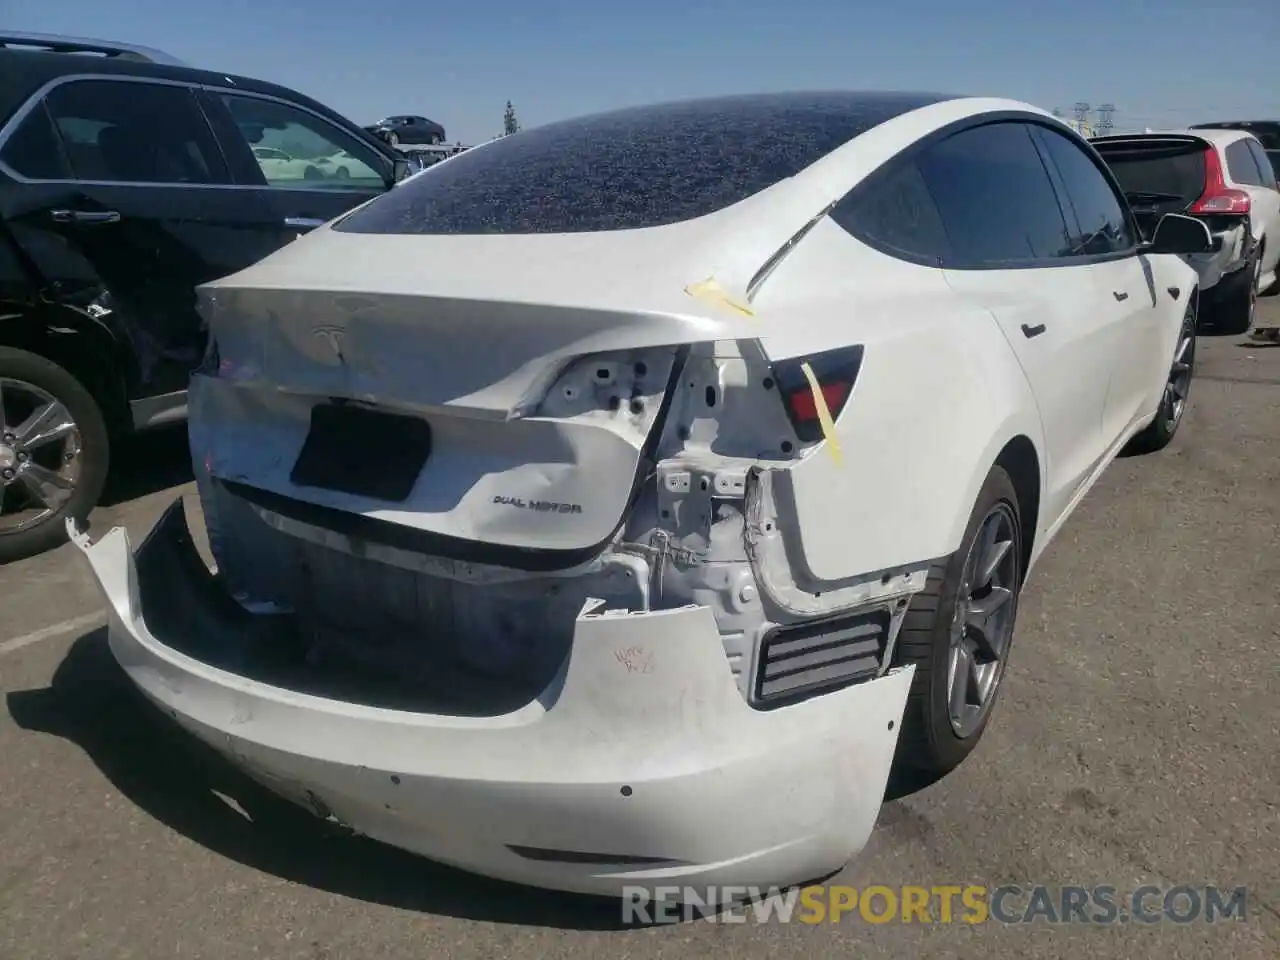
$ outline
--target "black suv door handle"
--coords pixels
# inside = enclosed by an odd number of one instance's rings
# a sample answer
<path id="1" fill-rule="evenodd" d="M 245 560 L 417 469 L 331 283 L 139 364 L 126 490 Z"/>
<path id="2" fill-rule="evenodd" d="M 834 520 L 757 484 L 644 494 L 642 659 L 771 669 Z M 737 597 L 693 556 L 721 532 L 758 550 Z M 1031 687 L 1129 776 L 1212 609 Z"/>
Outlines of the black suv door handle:
<path id="1" fill-rule="evenodd" d="M 1129 298 L 1129 294 L 1127 291 L 1113 291 L 1113 295 L 1117 301 L 1123 301 Z"/>
<path id="2" fill-rule="evenodd" d="M 50 210 L 50 216 L 55 222 L 64 223 L 96 224 L 117 223 L 122 219 L 118 211 L 86 211 L 62 209 Z"/>
<path id="3" fill-rule="evenodd" d="M 1023 333 L 1028 339 L 1033 338 L 1045 332 L 1047 327 L 1043 324 L 1033 326 L 1023 323 L 1021 329 Z"/>

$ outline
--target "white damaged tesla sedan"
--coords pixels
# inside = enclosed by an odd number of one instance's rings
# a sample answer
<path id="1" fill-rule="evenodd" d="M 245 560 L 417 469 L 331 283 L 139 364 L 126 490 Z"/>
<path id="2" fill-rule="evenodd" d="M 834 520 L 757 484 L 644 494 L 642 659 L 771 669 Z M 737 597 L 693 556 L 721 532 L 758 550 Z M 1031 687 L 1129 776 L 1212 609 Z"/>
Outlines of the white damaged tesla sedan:
<path id="1" fill-rule="evenodd" d="M 1211 248 L 1204 224 L 1171 214 L 1144 243 L 1114 179 L 1086 141 L 1047 113 L 1015 101 L 893 93 L 819 93 L 734 97 L 632 109 L 531 129 L 460 155 L 199 293 L 211 339 L 190 393 L 190 444 L 216 573 L 200 559 L 179 502 L 136 550 L 119 527 L 95 541 L 72 529 L 110 607 L 110 648 L 133 682 L 168 715 L 273 790 L 364 835 L 482 874 L 562 890 L 616 895 L 627 884 L 788 884 L 837 871 L 869 839 L 893 765 L 943 775 L 970 754 L 988 722 L 1008 660 L 1020 588 L 1048 542 L 1121 448 L 1166 446 L 1184 415 L 1194 362 L 1197 276 L 1179 257 Z"/>

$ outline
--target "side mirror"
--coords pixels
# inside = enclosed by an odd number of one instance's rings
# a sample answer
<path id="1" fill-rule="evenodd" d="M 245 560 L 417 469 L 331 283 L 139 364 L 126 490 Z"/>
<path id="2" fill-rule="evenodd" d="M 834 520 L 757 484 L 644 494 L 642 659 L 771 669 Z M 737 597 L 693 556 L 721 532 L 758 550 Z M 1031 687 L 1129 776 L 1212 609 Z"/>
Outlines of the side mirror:
<path id="1" fill-rule="evenodd" d="M 410 160 L 406 157 L 398 157 L 394 161 L 393 183 L 398 183 L 406 178 L 414 171 Z"/>
<path id="2" fill-rule="evenodd" d="M 1214 248 L 1214 241 L 1208 226 L 1202 221 L 1193 217 L 1177 214 L 1167 214 L 1160 219 L 1151 241 L 1145 248 L 1148 253 L 1185 255 L 1212 252 Z"/>

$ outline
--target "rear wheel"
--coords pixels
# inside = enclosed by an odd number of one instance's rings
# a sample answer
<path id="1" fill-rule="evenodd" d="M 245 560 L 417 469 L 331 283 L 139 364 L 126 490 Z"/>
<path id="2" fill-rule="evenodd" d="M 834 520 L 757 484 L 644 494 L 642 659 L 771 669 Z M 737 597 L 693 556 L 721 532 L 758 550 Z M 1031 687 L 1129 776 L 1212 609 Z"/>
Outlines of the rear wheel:
<path id="1" fill-rule="evenodd" d="M 894 663 L 916 665 L 894 766 L 938 777 L 952 771 L 973 751 L 986 728 L 1002 682 L 1013 635 L 1023 571 L 1022 528 L 1016 492 L 1008 473 L 995 466 L 988 476 L 972 511 L 960 549 L 949 558 L 936 564 L 923 591 L 913 599 L 899 635 Z"/>
<path id="2" fill-rule="evenodd" d="M 108 435 L 101 411 L 90 393 L 66 370 L 39 355 L 0 346 L 0 563 L 21 559 L 50 549 L 65 541 L 64 521 L 69 515 L 83 520 L 96 504 L 106 480 L 109 455 Z"/>
<path id="3" fill-rule="evenodd" d="M 1194 370 L 1196 350 L 1196 317 L 1193 309 L 1188 308 L 1180 330 L 1169 374 L 1163 390 L 1158 409 L 1152 422 L 1129 443 L 1130 452 L 1155 452 L 1169 445 L 1180 424 L 1186 409 Z"/>
<path id="4" fill-rule="evenodd" d="M 1255 315 L 1261 269 L 1261 255 L 1226 280 L 1215 304 L 1212 318 L 1216 329 L 1223 334 L 1238 335 L 1247 333 L 1253 325 Z"/>

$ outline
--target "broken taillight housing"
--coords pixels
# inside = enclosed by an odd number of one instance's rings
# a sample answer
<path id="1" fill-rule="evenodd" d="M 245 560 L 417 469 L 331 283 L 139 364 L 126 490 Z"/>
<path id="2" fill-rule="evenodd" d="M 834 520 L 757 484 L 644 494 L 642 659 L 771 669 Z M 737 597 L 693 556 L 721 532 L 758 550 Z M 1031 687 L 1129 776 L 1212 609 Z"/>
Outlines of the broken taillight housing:
<path id="1" fill-rule="evenodd" d="M 864 349 L 862 345 L 854 345 L 807 356 L 778 361 L 771 365 L 771 371 L 788 417 L 797 436 L 802 442 L 811 443 L 824 439 L 817 393 L 821 396 L 833 422 L 839 417 L 853 390 L 862 362 Z M 806 365 L 816 381 L 817 389 L 806 372 Z"/>

